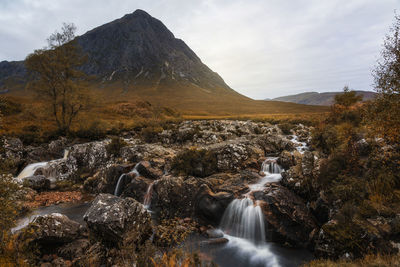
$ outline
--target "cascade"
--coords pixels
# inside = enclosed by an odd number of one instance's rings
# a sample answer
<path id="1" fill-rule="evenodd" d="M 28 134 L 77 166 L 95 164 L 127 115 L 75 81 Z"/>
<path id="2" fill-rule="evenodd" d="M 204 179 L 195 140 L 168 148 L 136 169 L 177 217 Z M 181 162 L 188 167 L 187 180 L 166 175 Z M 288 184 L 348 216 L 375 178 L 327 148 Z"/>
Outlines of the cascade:
<path id="1" fill-rule="evenodd" d="M 224 213 L 220 226 L 224 233 L 237 237 L 243 238 L 247 239 L 256 243 L 265 242 L 265 227 L 263 215 L 261 208 L 257 205 L 250 199 L 250 198 L 246 197 L 242 199 L 236 199 L 231 202 Z"/>
<path id="2" fill-rule="evenodd" d="M 42 167 L 44 167 L 49 163 L 47 162 L 37 162 L 39 163 L 35 163 L 27 165 L 20 173 L 16 178 L 17 180 L 22 181 L 22 179 L 31 176 L 33 176 L 36 170 Z"/>
<path id="3" fill-rule="evenodd" d="M 132 173 L 137 175 L 135 176 L 140 176 L 140 175 L 137 169 L 139 164 L 138 162 L 131 171 L 127 173 L 122 174 L 119 178 L 116 185 L 114 192 L 114 193 L 115 196 L 119 196 L 122 192 L 122 188 L 125 183 L 124 182 L 125 177 L 128 177 L 126 176 Z"/>
<path id="4" fill-rule="evenodd" d="M 24 177 L 25 178 L 34 175 L 36 170 L 40 168 L 44 167 L 48 165 L 48 163 L 53 162 L 60 160 L 60 159 L 56 159 L 47 162 L 43 162 L 33 163 L 26 166 L 20 173 L 16 178 L 18 181 L 22 181 Z M 61 160 L 65 160 L 67 159 L 69 154 L 69 150 L 65 148 L 63 157 Z"/>
<path id="5" fill-rule="evenodd" d="M 261 168 L 261 172 L 265 175 L 257 183 L 249 185 L 250 191 L 247 195 L 248 195 L 252 192 L 257 191 L 261 191 L 267 183 L 277 182 L 282 179 L 282 178 L 281 174 L 283 170 L 277 163 L 277 157 L 268 157 L 262 164 Z"/>
<path id="6" fill-rule="evenodd" d="M 244 195 L 244 198 L 234 200 L 229 204 L 224 213 L 219 227 L 224 231 L 224 233 L 232 236 L 246 239 L 256 244 L 265 242 L 265 230 L 264 215 L 258 203 L 253 201 L 250 197 L 251 192 L 263 190 L 265 184 L 278 181 L 282 178 L 281 173 L 283 170 L 277 163 L 277 157 L 268 157 L 263 163 L 261 169 L 262 173 L 264 173 L 264 177 L 256 184 L 249 185 L 250 192 Z"/>
<path id="7" fill-rule="evenodd" d="M 153 187 L 155 182 L 154 180 L 149 186 L 144 197 L 144 201 L 143 202 L 144 206 L 148 209 L 150 208 L 152 195 L 153 191 Z"/>

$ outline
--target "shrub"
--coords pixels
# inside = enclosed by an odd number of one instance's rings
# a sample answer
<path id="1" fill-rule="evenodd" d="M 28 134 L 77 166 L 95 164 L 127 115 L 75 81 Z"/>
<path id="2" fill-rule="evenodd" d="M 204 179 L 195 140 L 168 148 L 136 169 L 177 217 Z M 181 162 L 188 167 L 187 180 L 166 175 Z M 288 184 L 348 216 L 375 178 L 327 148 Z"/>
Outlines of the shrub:
<path id="1" fill-rule="evenodd" d="M 217 171 L 217 158 L 216 154 L 210 151 L 203 149 L 198 150 L 194 148 L 192 149 L 187 149 L 178 154 L 174 159 L 172 163 L 172 168 L 175 173 L 183 175 L 191 175 L 201 177 L 205 177 L 211 175 Z"/>
<path id="2" fill-rule="evenodd" d="M 291 134 L 291 130 L 295 127 L 295 125 L 290 123 L 282 123 L 277 126 L 281 129 L 281 130 L 283 134 L 287 135 Z"/>
<path id="3" fill-rule="evenodd" d="M 104 139 L 106 136 L 107 131 L 106 130 L 105 126 L 99 121 L 94 121 L 89 124 L 90 125 L 80 126 L 80 127 L 77 131 L 73 132 L 72 135 L 86 140 L 97 140 Z"/>
<path id="4" fill-rule="evenodd" d="M 18 194 L 19 186 L 14 182 L 12 177 L 7 175 L 0 175 L 0 266 L 26 266 L 21 259 L 21 255 L 16 251 L 16 246 L 15 241 L 10 234 L 10 229 L 14 226 L 18 213 L 19 208 L 17 198 Z"/>
<path id="5" fill-rule="evenodd" d="M 2 97 L 0 97 L 0 113 L 1 113 L 5 116 L 17 114 L 21 112 L 22 112 L 22 106 L 20 103 L 16 102 L 10 98 Z"/>
<path id="6" fill-rule="evenodd" d="M 157 227 L 155 232 L 154 241 L 155 245 L 161 247 L 170 248 L 180 243 L 186 239 L 190 233 L 192 233 L 195 229 L 193 223 L 185 223 L 182 219 L 176 218 L 171 219 L 163 219 Z"/>
<path id="7" fill-rule="evenodd" d="M 122 147 L 126 146 L 128 144 L 121 138 L 117 137 L 113 136 L 115 137 L 112 137 L 111 142 L 106 146 L 106 150 L 108 155 L 118 156 L 120 155 L 120 151 Z"/>
<path id="8" fill-rule="evenodd" d="M 149 143 L 156 142 L 159 140 L 158 136 L 163 130 L 163 128 L 159 126 L 148 126 L 144 128 L 143 127 L 140 133 L 142 138 L 144 141 Z"/>

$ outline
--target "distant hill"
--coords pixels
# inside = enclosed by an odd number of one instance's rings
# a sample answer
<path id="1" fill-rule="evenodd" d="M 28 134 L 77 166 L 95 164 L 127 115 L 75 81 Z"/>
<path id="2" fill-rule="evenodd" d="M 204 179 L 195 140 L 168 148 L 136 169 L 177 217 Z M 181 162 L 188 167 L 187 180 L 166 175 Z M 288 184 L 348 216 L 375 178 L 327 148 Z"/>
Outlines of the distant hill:
<path id="1" fill-rule="evenodd" d="M 268 100 L 288 102 L 300 104 L 313 105 L 328 106 L 333 104 L 335 95 L 343 92 L 326 92 L 322 93 L 314 92 L 306 92 L 302 93 L 293 95 L 284 96 L 272 99 L 264 99 Z M 376 93 L 369 91 L 356 91 L 357 95 L 362 95 L 364 101 L 370 100 L 376 97 Z"/>
<path id="2" fill-rule="evenodd" d="M 181 40 L 176 38 L 162 22 L 142 10 L 137 10 L 132 13 L 93 29 L 76 38 L 89 60 L 81 69 L 96 78 L 92 79 L 91 88 L 103 101 L 102 105 L 117 101 L 135 101 L 141 99 L 156 105 L 173 107 L 187 114 L 257 114 L 318 112 L 325 111 L 325 108 L 270 101 L 257 101 L 240 94 L 229 87 L 219 75 L 204 64 L 196 54 Z M 2 61 L 0 65 L 0 90 L 4 93 L 29 98 L 29 92 L 23 90 L 27 77 L 23 61 L 15 62 Z"/>

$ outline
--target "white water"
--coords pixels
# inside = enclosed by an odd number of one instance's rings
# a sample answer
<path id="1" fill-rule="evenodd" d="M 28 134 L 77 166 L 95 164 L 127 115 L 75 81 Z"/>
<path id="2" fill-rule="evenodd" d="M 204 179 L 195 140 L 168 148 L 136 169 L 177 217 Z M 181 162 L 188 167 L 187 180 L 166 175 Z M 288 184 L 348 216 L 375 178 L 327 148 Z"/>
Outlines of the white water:
<path id="1" fill-rule="evenodd" d="M 49 163 L 47 162 L 37 162 L 39 163 L 35 163 L 27 165 L 16 178 L 18 181 L 22 181 L 22 179 L 31 176 L 33 176 L 36 170 L 42 167 L 44 167 Z"/>
<path id="2" fill-rule="evenodd" d="M 56 159 L 56 160 L 49 161 L 47 162 L 43 162 L 33 163 L 26 166 L 20 173 L 16 178 L 18 181 L 22 181 L 24 177 L 25 178 L 31 176 L 33 176 L 36 170 L 40 168 L 45 167 L 47 166 L 49 162 L 53 162 L 58 160 L 60 159 Z M 70 150 L 66 149 L 64 151 L 63 158 L 61 158 L 65 160 L 68 158 Z"/>
<path id="3" fill-rule="evenodd" d="M 116 196 L 119 196 L 122 192 L 123 179 L 125 175 L 132 173 L 137 175 L 135 176 L 140 176 L 139 172 L 138 172 L 137 168 L 139 164 L 138 162 L 131 171 L 127 173 L 122 174 L 119 178 L 116 185 L 114 192 L 115 197 Z"/>
<path id="4" fill-rule="evenodd" d="M 237 237 L 246 239 L 251 241 L 255 243 L 265 242 L 265 227 L 263 215 L 261 208 L 257 205 L 254 205 L 253 201 L 250 198 L 246 197 L 242 199 L 236 199 L 231 202 L 224 213 L 220 226 L 223 231 L 228 234 Z"/>
<path id="5" fill-rule="evenodd" d="M 149 209 L 151 204 L 151 200 L 153 191 L 153 187 L 155 182 L 154 180 L 149 186 L 144 197 L 144 199 L 143 203 L 146 209 Z"/>
<path id="6" fill-rule="evenodd" d="M 257 244 L 257 245 L 250 241 L 245 239 L 225 234 L 224 237 L 230 241 L 226 245 L 228 249 L 232 249 L 236 251 L 240 256 L 248 258 L 249 262 L 251 266 L 255 265 L 260 266 L 258 265 L 263 265 L 267 267 L 276 267 L 280 266 L 277 256 L 272 252 L 269 243 Z"/>
<path id="7" fill-rule="evenodd" d="M 248 195 L 252 192 L 257 191 L 262 191 L 266 183 L 271 183 L 280 181 L 282 178 L 281 173 L 283 170 L 277 163 L 277 157 L 268 157 L 263 163 L 261 168 L 261 172 L 264 173 L 264 177 L 261 180 L 254 184 L 249 185 L 250 191 L 247 195 Z"/>
<path id="8" fill-rule="evenodd" d="M 265 160 L 262 165 L 261 171 L 265 176 L 255 184 L 249 185 L 250 192 L 244 195 L 244 199 L 236 199 L 231 202 L 226 209 L 221 220 L 220 227 L 224 232 L 224 237 L 229 240 L 227 247 L 236 248 L 241 255 L 248 258 L 251 263 L 257 265 L 261 264 L 265 266 L 279 266 L 277 258 L 271 251 L 265 239 L 265 228 L 264 215 L 258 203 L 253 201 L 250 197 L 251 192 L 264 190 L 263 189 L 267 183 L 277 182 L 282 178 L 281 173 L 283 170 L 277 163 L 277 157 L 270 157 Z"/>
<path id="9" fill-rule="evenodd" d="M 295 144 L 296 148 L 296 150 L 302 154 L 306 151 L 308 150 L 308 146 L 307 146 L 306 142 L 301 142 L 298 140 L 298 136 L 294 135 L 292 139 L 290 141 Z"/>

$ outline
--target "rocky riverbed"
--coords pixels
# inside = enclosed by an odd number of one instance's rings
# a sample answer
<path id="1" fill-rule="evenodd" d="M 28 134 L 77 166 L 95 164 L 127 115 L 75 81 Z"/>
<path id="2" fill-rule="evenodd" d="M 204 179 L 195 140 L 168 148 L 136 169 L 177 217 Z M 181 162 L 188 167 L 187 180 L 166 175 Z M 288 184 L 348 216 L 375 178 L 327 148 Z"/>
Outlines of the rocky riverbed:
<path id="1" fill-rule="evenodd" d="M 312 181 L 317 179 L 324 156 L 310 147 L 310 128 L 302 124 L 294 125 L 285 135 L 279 126 L 262 122 L 217 120 L 212 121 L 187 121 L 177 124 L 172 124 L 166 129 L 152 133 L 150 139 L 135 131 L 123 133 L 118 139 L 114 138 L 85 143 L 81 143 L 63 138 L 37 147 L 25 146 L 17 139 L 10 138 L 5 140 L 5 148 L 0 157 L 13 161 L 16 167 L 13 174 L 26 189 L 34 194 L 51 194 L 57 191 L 74 191 L 72 199 L 81 193 L 90 194 L 94 199 L 83 216 L 84 221 L 75 222 L 60 212 L 36 216 L 32 223 L 17 233 L 19 241 L 39 247 L 38 264 L 61 266 L 77 265 L 89 262 L 108 265 L 121 264 L 119 256 L 126 247 L 132 248 L 131 256 L 140 252 L 139 248 L 148 242 L 158 244 L 165 238 L 165 229 L 160 226 L 162 220 L 174 220 L 179 222 L 172 231 L 177 233 L 186 231 L 204 236 L 212 246 L 231 246 L 235 244 L 244 251 L 252 244 L 261 258 L 261 266 L 286 265 L 284 260 L 277 260 L 273 256 L 273 250 L 263 250 L 271 241 L 280 247 L 306 249 L 312 254 L 316 250 L 319 256 L 346 257 L 346 251 L 338 250 L 321 228 L 325 225 L 334 223 L 332 217 L 335 211 Z M 245 237 L 210 234 L 212 229 L 218 229 L 228 206 L 236 199 L 240 200 L 248 197 L 254 216 L 261 214 L 258 221 L 262 222 L 261 239 L 264 243 L 260 245 Z M 278 172 L 264 166 L 272 163 L 279 167 Z M 245 222 L 246 228 L 260 227 L 259 222 L 256 226 Z M 272 257 L 266 257 L 265 253 L 272 253 Z M 29 164 L 43 162 L 39 166 Z"/>

